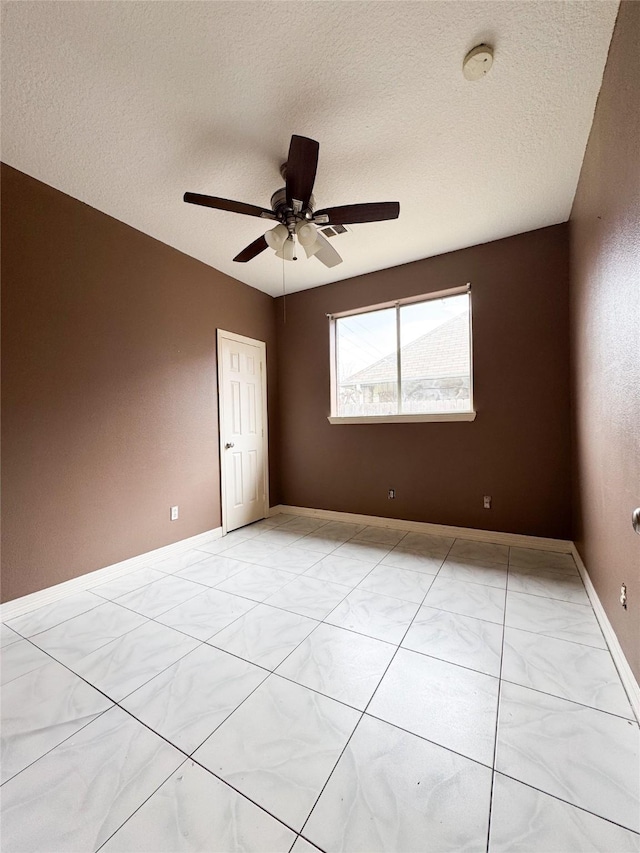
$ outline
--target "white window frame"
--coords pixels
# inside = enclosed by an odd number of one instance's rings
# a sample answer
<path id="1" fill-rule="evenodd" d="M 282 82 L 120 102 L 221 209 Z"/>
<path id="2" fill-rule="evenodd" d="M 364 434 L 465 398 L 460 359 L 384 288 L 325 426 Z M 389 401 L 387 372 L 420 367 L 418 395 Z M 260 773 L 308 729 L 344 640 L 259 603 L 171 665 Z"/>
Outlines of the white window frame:
<path id="1" fill-rule="evenodd" d="M 330 339 L 330 388 L 331 414 L 327 417 L 330 424 L 414 423 L 419 422 L 436 422 L 475 421 L 476 415 L 473 398 L 473 352 L 472 329 L 472 311 L 469 312 L 469 350 L 470 372 L 470 393 L 471 409 L 467 411 L 415 414 L 398 414 L 390 415 L 345 417 L 337 415 L 337 365 L 336 320 L 346 317 L 392 308 L 396 308 L 397 323 L 399 324 L 400 308 L 405 305 L 430 301 L 471 292 L 471 285 L 468 283 L 463 286 L 360 308 L 328 315 Z M 398 331 L 397 339 L 398 377 L 399 386 L 401 381 L 400 335 Z"/>

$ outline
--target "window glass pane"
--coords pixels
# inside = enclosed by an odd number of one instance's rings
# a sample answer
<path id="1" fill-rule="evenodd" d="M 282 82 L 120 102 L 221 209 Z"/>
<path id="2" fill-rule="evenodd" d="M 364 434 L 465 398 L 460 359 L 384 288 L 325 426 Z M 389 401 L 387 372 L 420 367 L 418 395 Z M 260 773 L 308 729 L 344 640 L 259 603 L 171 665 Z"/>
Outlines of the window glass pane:
<path id="1" fill-rule="evenodd" d="M 471 411 L 469 329 L 469 294 L 463 294 L 400 307 L 402 414 L 417 414 L 464 411 Z"/>
<path id="2" fill-rule="evenodd" d="M 396 414 L 398 410 L 396 320 L 396 310 L 392 308 L 336 319 L 337 398 L 337 414 L 344 417 L 385 415 Z"/>

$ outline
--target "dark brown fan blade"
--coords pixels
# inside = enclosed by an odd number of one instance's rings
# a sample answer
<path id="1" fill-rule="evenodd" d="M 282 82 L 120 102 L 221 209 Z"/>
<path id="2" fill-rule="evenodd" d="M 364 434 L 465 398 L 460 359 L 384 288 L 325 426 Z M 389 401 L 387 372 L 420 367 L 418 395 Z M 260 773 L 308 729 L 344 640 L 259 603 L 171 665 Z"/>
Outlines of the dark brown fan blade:
<path id="1" fill-rule="evenodd" d="M 315 212 L 313 217 L 328 216 L 328 224 L 353 224 L 395 219 L 399 216 L 400 207 L 398 202 L 379 202 L 348 205 L 323 209 Z"/>
<path id="2" fill-rule="evenodd" d="M 272 219 L 276 218 L 272 211 L 253 205 L 231 200 L 194 193 L 188 192 L 184 194 L 184 201 L 189 203 L 226 211 L 258 217 L 263 218 Z"/>
<path id="3" fill-rule="evenodd" d="M 301 202 L 301 209 L 307 209 L 312 192 L 316 174 L 319 148 L 319 142 L 306 137 L 292 135 L 290 145 L 286 167 L 286 187 L 287 203 L 295 209 L 294 200 Z"/>
<path id="4" fill-rule="evenodd" d="M 245 263 L 249 261 L 269 247 L 264 236 L 264 234 L 250 244 L 235 257 L 232 259 L 237 262 Z"/>

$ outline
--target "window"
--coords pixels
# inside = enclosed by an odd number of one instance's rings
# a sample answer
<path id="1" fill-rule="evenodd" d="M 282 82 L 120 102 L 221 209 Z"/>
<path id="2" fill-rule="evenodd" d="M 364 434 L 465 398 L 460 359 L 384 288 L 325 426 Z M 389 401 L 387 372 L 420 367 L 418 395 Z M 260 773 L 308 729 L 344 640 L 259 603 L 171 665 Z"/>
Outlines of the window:
<path id="1" fill-rule="evenodd" d="M 470 288 L 466 287 L 394 302 L 330 316 L 332 400 L 330 422 L 335 423 L 392 422 L 439 420 L 473 420 L 471 325 Z"/>

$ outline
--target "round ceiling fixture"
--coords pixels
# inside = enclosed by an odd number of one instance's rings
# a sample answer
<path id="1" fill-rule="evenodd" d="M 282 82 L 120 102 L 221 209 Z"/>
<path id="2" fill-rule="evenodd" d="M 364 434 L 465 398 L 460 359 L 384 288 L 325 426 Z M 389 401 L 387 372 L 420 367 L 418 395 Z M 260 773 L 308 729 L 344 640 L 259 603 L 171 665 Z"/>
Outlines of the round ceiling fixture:
<path id="1" fill-rule="evenodd" d="M 493 63 L 493 48 L 485 44 L 480 44 L 473 48 L 465 57 L 463 63 L 463 72 L 464 76 L 467 80 L 474 81 L 478 80 L 485 76 L 491 68 Z"/>

